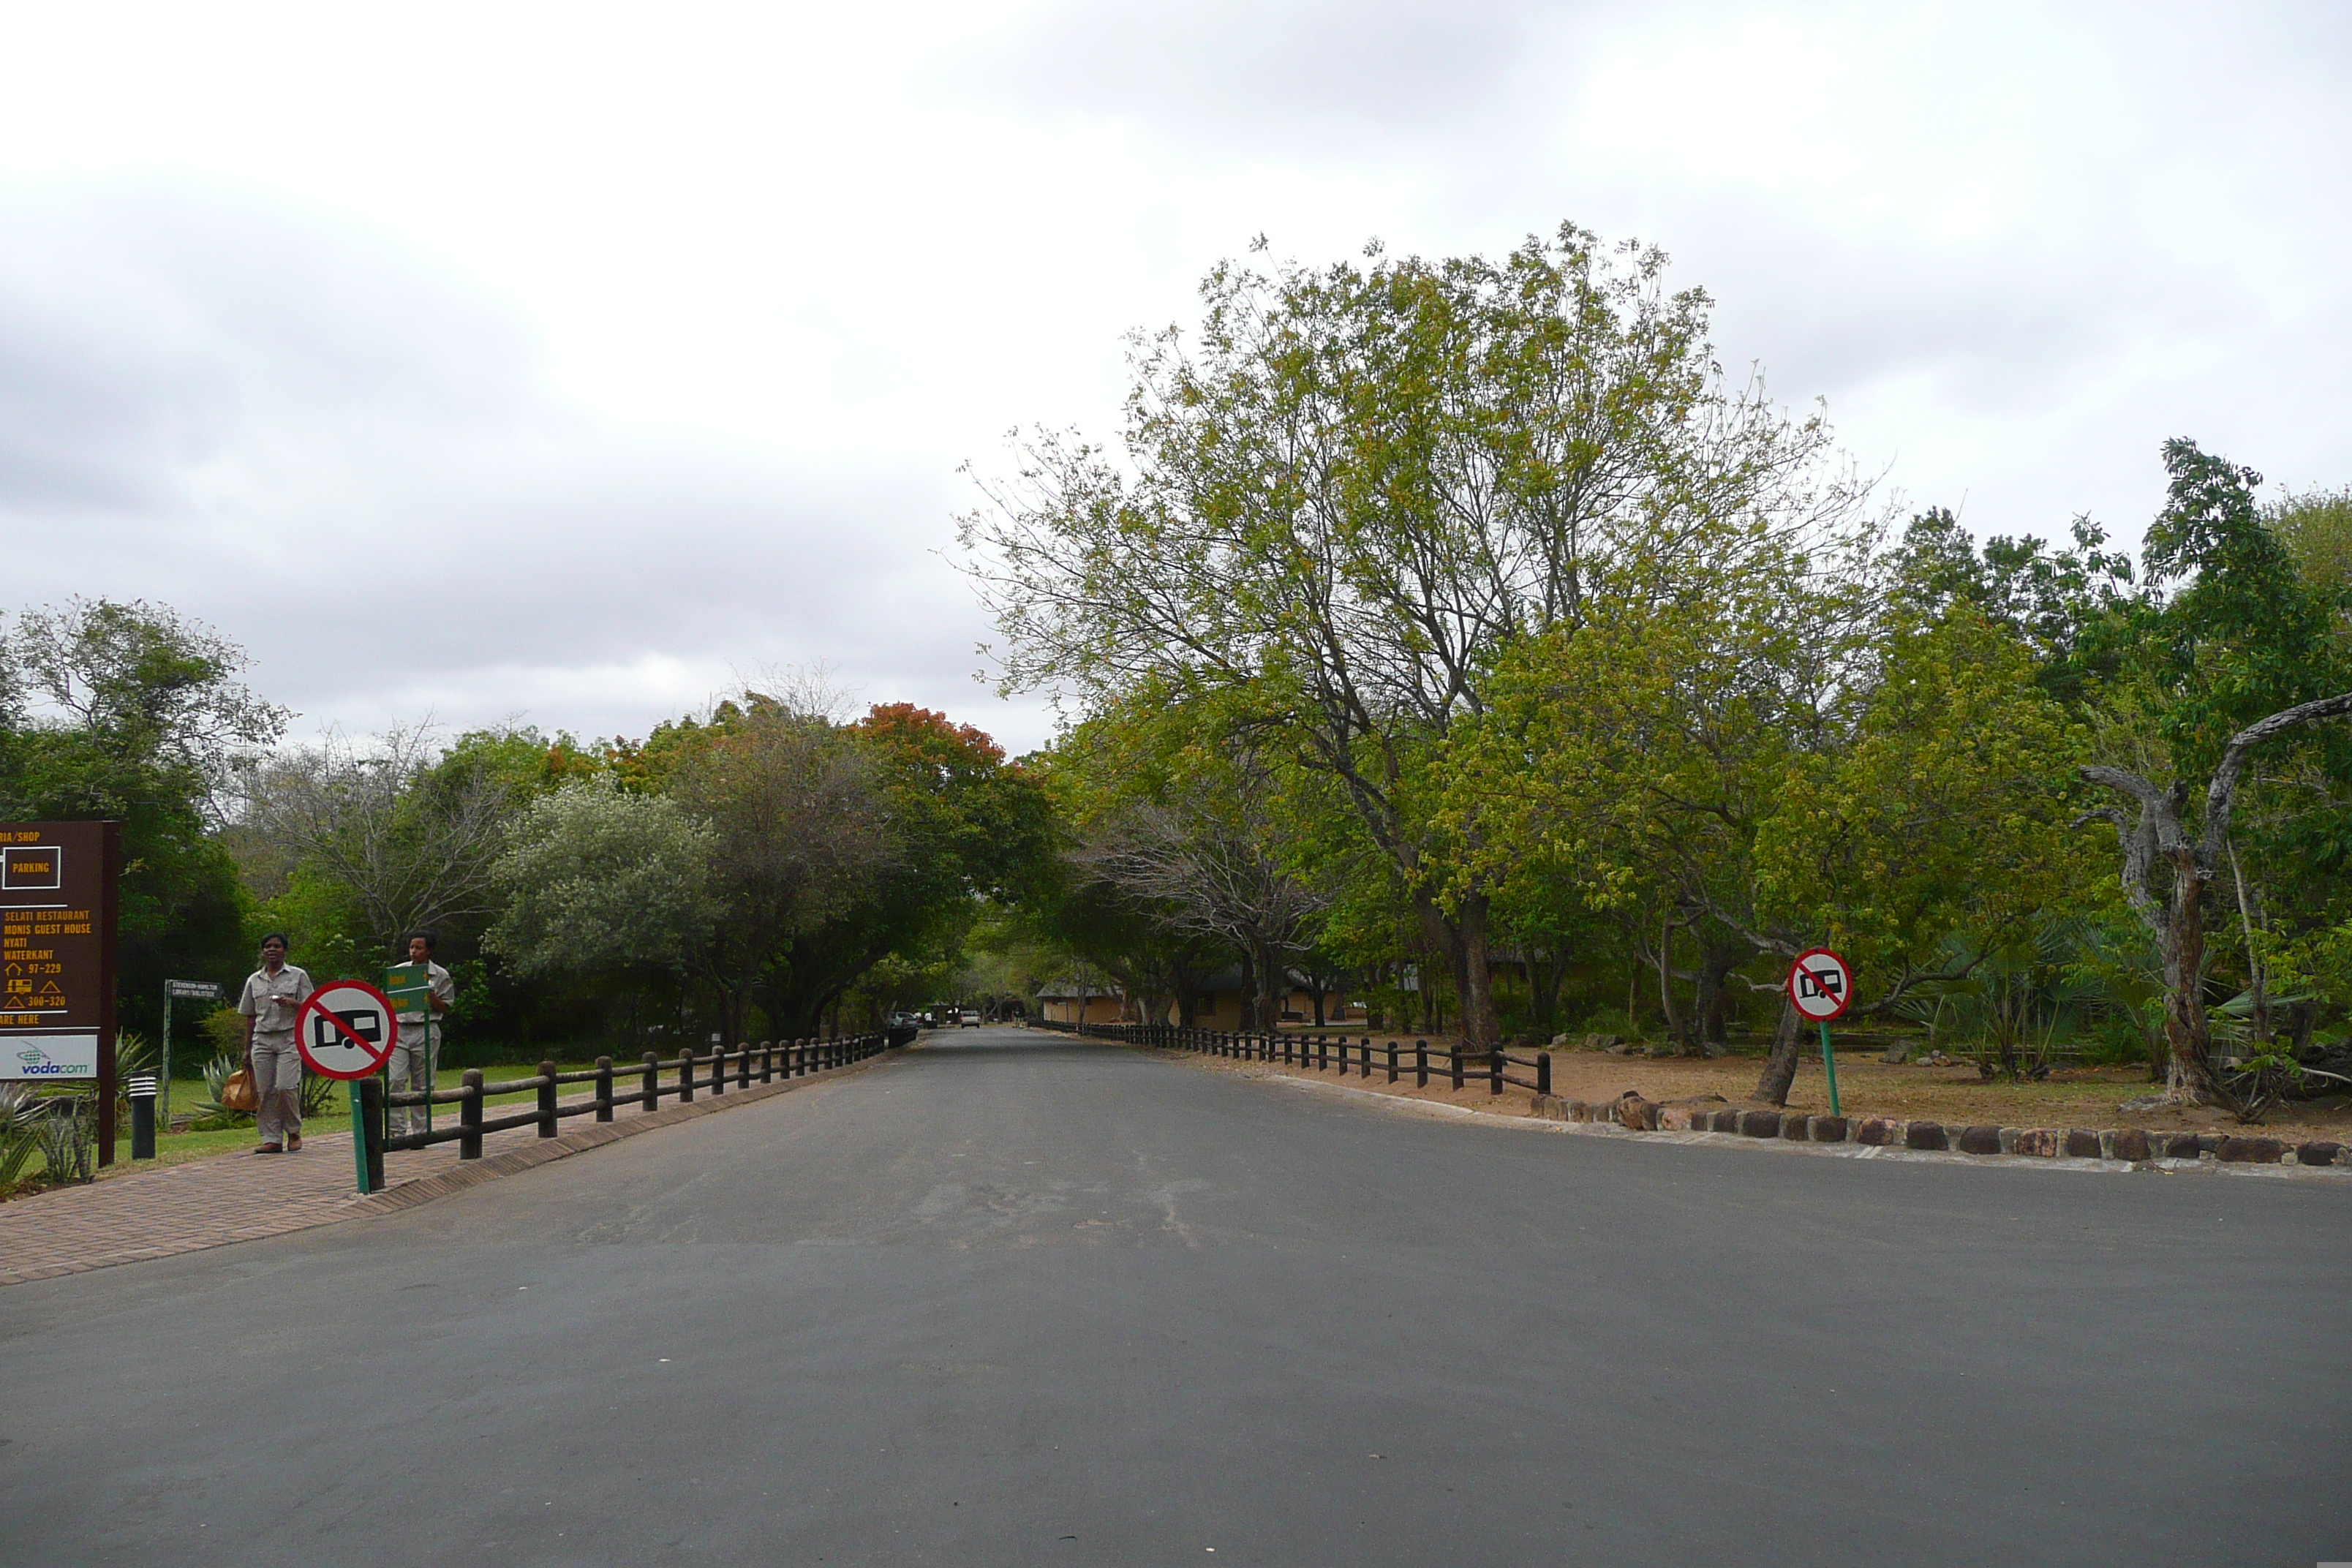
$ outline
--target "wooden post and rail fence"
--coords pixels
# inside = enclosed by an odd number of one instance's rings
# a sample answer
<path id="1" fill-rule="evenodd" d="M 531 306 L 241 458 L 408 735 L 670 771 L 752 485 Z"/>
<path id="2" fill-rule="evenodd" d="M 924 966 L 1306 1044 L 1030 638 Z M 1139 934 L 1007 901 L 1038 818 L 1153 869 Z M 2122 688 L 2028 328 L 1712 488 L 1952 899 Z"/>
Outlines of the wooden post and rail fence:
<path id="1" fill-rule="evenodd" d="M 542 1061 L 532 1076 L 488 1082 L 479 1068 L 466 1069 L 457 1089 L 387 1092 L 380 1078 L 362 1080 L 362 1126 L 372 1189 L 382 1189 L 383 1153 L 456 1142 L 462 1160 L 481 1159 L 485 1136 L 509 1129 L 535 1125 L 540 1139 L 556 1138 L 562 1120 L 583 1115 L 609 1123 L 625 1106 L 643 1114 L 658 1110 L 665 1097 L 683 1103 L 757 1085 L 821 1074 L 868 1059 L 898 1043 L 889 1033 L 761 1043 L 698 1055 L 689 1048 L 668 1059 L 648 1051 L 638 1063 L 617 1064 L 607 1056 L 588 1068 L 560 1072 L 552 1061 Z M 386 1135 L 387 1110 L 427 1105 L 457 1105 L 457 1121 L 428 1131 Z M 534 1092 L 535 1104 L 491 1116 L 488 1102 L 501 1096 Z M 559 1097 L 562 1085 L 593 1084 L 594 1094 L 566 1102 Z"/>
<path id="2" fill-rule="evenodd" d="M 1032 1026 L 1081 1037 L 1328 1071 L 1336 1065 L 1341 1078 L 1353 1067 L 1360 1077 L 1370 1079 L 1378 1064 L 1391 1085 L 1409 1074 L 1418 1088 L 1427 1088 L 1433 1071 L 1458 1091 L 1473 1079 L 1484 1079 L 1491 1095 L 1499 1096 L 1507 1084 L 1546 1096 L 1551 1093 L 1551 1058 L 1549 1051 L 1519 1056 L 1502 1049 L 1465 1050 L 1456 1044 L 1433 1052 L 1425 1039 L 1417 1039 L 1409 1047 L 1393 1037 L 1378 1048 L 1370 1037 L 1360 1037 L 1217 1031 L 1168 1025 L 1073 1024 L 1041 1021 Z M 1532 1070 L 1532 1079 L 1513 1075 L 1514 1067 Z"/>

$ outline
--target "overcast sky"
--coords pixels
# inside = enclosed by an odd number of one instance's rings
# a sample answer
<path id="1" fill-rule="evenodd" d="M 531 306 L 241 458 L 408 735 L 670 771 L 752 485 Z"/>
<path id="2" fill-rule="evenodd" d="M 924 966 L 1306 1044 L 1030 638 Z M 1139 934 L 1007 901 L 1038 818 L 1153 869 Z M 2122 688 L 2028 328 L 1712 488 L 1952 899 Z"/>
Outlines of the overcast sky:
<path id="1" fill-rule="evenodd" d="M 2185 434 L 2295 489 L 2352 479 L 2352 5 L 1607 4 L 1050 4 L 268 7 L 0 5 L 0 510 L 13 609 L 95 594 L 167 601 L 247 646 L 257 688 L 299 710 L 296 736 L 433 717 L 454 728 L 517 718 L 587 736 L 637 732 L 764 668 L 826 663 L 860 698 L 940 706 L 1024 750 L 1048 736 L 1039 704 L 1003 704 L 971 679 L 987 626 L 943 554 L 971 493 L 957 465 L 1003 469 L 1004 432 L 1033 422 L 1116 434 L 1126 330 L 1192 320 L 1198 277 L 1263 231 L 1277 257 L 1322 263 L 1381 237 L 1393 251 L 1496 253 L 1563 220 L 1655 242 L 1715 298 L 1721 358 L 1759 363 L 1783 398 L 1825 397 L 1843 447 L 1916 503 L 1954 505 L 1977 531 L 2056 534 L 2085 510 L 2132 542 L 2162 497 L 2158 443 Z"/>

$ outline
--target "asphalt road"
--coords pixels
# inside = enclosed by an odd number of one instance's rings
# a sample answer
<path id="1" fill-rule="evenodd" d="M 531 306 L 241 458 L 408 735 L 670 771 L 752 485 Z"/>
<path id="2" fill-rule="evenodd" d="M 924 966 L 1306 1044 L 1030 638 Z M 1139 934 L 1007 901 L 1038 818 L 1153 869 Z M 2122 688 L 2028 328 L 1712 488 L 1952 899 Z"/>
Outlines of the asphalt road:
<path id="1" fill-rule="evenodd" d="M 2352 1184 L 1909 1164 L 1638 1143 L 1442 1121 L 1038 1034 L 954 1033 L 867 1072 L 551 1164 L 404 1215 L 0 1290 L 0 1568 L 81 1563 L 1855 1563 L 2307 1564 L 2352 1553 Z"/>

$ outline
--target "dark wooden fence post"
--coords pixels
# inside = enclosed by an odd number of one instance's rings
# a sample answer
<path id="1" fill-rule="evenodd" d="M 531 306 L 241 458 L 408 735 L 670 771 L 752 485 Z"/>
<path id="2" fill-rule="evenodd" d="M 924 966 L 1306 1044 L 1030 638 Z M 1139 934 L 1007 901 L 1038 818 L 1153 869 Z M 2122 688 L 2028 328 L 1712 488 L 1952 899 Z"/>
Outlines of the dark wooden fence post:
<path id="1" fill-rule="evenodd" d="M 678 1087 L 678 1098 L 682 1103 L 691 1101 L 695 1096 L 694 1059 L 691 1047 L 683 1047 L 677 1059 Z"/>
<path id="2" fill-rule="evenodd" d="M 475 1160 L 482 1157 L 483 1134 L 481 1130 L 484 1115 L 483 1075 L 478 1068 L 464 1070 L 461 1080 L 464 1098 L 460 1103 L 461 1136 L 459 1142 L 460 1160 Z"/>
<path id="3" fill-rule="evenodd" d="M 601 1123 L 614 1121 L 614 1075 L 612 1058 L 608 1056 L 596 1058 L 596 1108 L 594 1119 Z"/>
<path id="4" fill-rule="evenodd" d="M 1386 1051 L 1386 1081 L 1391 1084 L 1397 1083 L 1399 1077 L 1399 1045 L 1393 1038 L 1387 1043 Z"/>
<path id="5" fill-rule="evenodd" d="M 737 1089 L 747 1089 L 751 1083 L 752 1048 L 749 1042 L 741 1043 L 738 1064 L 737 1076 Z"/>
<path id="6" fill-rule="evenodd" d="M 772 1082 L 773 1053 L 773 1045 L 772 1041 L 763 1040 L 760 1046 L 761 1062 L 761 1083 L 765 1084 Z"/>
<path id="7" fill-rule="evenodd" d="M 723 1094 L 726 1090 L 726 1075 L 728 1054 L 723 1041 L 715 1047 L 711 1059 L 710 1091 L 714 1096 Z"/>
<path id="8" fill-rule="evenodd" d="M 651 1112 L 658 1110 L 660 1094 L 658 1083 L 659 1058 L 656 1053 L 649 1051 L 643 1054 L 641 1074 L 641 1106 L 644 1112 Z"/>
<path id="9" fill-rule="evenodd" d="M 1458 1092 L 1464 1088 L 1465 1079 L 1461 1051 L 1458 1044 L 1447 1047 L 1452 1088 Z"/>
<path id="10" fill-rule="evenodd" d="M 1428 1087 L 1429 1070 L 1427 1044 L 1425 1040 L 1417 1040 L 1415 1045 L 1416 1087 L 1424 1089 Z"/>
<path id="11" fill-rule="evenodd" d="M 557 1102 L 558 1087 L 555 1081 L 556 1067 L 551 1061 L 543 1060 L 539 1064 L 538 1110 L 537 1136 L 543 1139 L 556 1137 L 558 1131 Z"/>
<path id="12" fill-rule="evenodd" d="M 1536 1052 L 1538 1094 L 1548 1096 L 1552 1093 L 1552 1057 L 1549 1049 Z"/>
<path id="13" fill-rule="evenodd" d="M 1489 1095 L 1501 1096 L 1504 1089 L 1505 1053 L 1499 1047 L 1489 1052 Z"/>

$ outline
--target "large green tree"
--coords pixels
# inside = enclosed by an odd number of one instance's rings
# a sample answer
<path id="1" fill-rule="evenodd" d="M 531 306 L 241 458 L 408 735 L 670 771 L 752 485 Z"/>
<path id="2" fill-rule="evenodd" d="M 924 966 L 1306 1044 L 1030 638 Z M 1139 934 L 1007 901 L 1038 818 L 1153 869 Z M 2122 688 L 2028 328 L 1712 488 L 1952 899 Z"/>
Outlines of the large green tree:
<path id="1" fill-rule="evenodd" d="M 223 792 L 241 757 L 277 740 L 286 722 L 286 710 L 259 699 L 238 677 L 248 662 L 237 645 L 163 605 L 96 599 L 23 615 L 0 646 L 0 815 L 19 819 L 121 820 L 124 863 L 120 898 L 121 1016 L 132 1027 L 153 1028 L 165 974 L 231 981 L 243 958 L 243 902 L 234 864 L 213 834 L 221 821 Z"/>
<path id="2" fill-rule="evenodd" d="M 2116 720 L 2104 731 L 2105 755 L 2083 769 L 2083 778 L 2121 798 L 2087 815 L 2112 825 L 2121 854 L 2120 889 L 2144 923 L 2163 971 L 2172 1093 L 2188 1100 L 2238 1104 L 2241 1096 L 2214 1068 L 2206 990 L 2215 957 L 2208 935 L 2216 919 L 2234 915 L 2243 940 L 2259 1047 L 2267 1047 L 2269 961 L 2277 951 L 2327 952 L 2326 931 L 2345 918 L 2344 871 L 2352 865 L 2352 665 L 2342 632 L 2343 589 L 2299 558 L 2295 536 L 2265 521 L 2257 497 L 2261 476 L 2179 439 L 2165 443 L 2168 501 L 2146 535 L 2142 584 L 2094 626 L 2093 648 L 2117 672 L 2100 699 Z"/>
<path id="3" fill-rule="evenodd" d="M 1388 259 L 1273 272 L 1222 265 L 1205 280 L 1201 330 L 1139 345 L 1122 468 L 1092 446 L 1043 437 L 961 530 L 971 567 L 1000 622 L 1005 685 L 1070 687 L 1100 702 L 1144 680 L 1249 700 L 1267 741 L 1329 778 L 1455 971 L 1470 1039 L 1495 1041 L 1498 1021 L 1488 986 L 1492 881 L 1433 865 L 1454 850 L 1434 819 L 1440 754 L 1454 728 L 1485 709 L 1489 675 L 1513 642 L 1582 620 L 1592 571 L 1624 559 L 1736 558 L 1765 538 L 1843 525 L 1853 503 L 1820 420 L 1786 417 L 1756 384 L 1727 384 L 1706 342 L 1706 296 L 1665 287 L 1664 256 L 1567 226 L 1502 258 Z"/>

